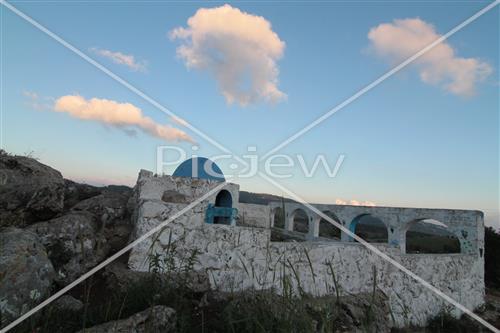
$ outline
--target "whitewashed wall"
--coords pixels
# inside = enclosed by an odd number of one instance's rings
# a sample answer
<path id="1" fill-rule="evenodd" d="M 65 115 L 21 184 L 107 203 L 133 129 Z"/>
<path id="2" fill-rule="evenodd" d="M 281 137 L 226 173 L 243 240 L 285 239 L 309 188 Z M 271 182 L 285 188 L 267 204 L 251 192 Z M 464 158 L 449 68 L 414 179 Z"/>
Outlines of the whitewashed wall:
<path id="1" fill-rule="evenodd" d="M 251 204 L 243 203 L 239 203 L 238 213 L 238 217 L 237 226 L 247 226 L 263 228 L 270 228 L 270 207 L 266 205 Z"/>
<path id="2" fill-rule="evenodd" d="M 130 254 L 129 265 L 132 269 L 147 271 L 149 253 L 163 253 L 170 242 L 174 242 L 180 253 L 190 253 L 196 249 L 199 253 L 198 261 L 194 268 L 208 274 L 212 288 L 225 291 L 274 288 L 277 292 L 281 292 L 283 276 L 289 276 L 296 291 L 300 289 L 317 296 L 334 293 L 334 284 L 330 269 L 330 264 L 338 280 L 340 294 L 367 292 L 373 289 L 374 266 L 377 273 L 376 286 L 387 295 L 394 318 L 393 326 L 422 325 L 442 310 L 448 309 L 458 317 L 458 312 L 447 305 L 437 296 L 393 266 L 359 244 L 343 242 L 327 242 L 279 243 L 270 241 L 270 229 L 264 228 L 204 224 L 205 210 L 210 198 L 174 221 L 159 235 L 155 243 L 149 240 L 134 248 Z M 473 309 L 482 304 L 484 299 L 484 259 L 476 254 L 425 255 L 403 254 L 398 248 L 376 245 L 382 251 L 469 309 Z M 158 199 L 165 188 L 158 189 L 158 185 L 185 189 L 190 186 L 171 185 L 172 179 L 162 180 L 150 175 L 141 177 L 136 188 L 137 200 L 135 237 L 141 235 L 187 205 L 186 203 L 170 203 Z M 214 186 L 211 182 L 197 180 L 197 184 L 205 191 Z M 245 211 L 252 208 L 248 205 L 240 206 Z M 173 179 L 174 183 L 186 181 Z"/>

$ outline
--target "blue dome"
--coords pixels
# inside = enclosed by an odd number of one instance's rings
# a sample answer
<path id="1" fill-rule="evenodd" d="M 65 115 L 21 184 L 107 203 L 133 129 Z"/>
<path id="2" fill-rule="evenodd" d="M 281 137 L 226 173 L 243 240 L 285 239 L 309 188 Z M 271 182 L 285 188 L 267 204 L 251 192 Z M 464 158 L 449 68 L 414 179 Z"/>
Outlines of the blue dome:
<path id="1" fill-rule="evenodd" d="M 177 167 L 172 176 L 179 177 L 187 177 L 220 181 L 224 182 L 225 178 L 220 168 L 212 161 L 204 157 L 194 157 L 183 162 Z"/>

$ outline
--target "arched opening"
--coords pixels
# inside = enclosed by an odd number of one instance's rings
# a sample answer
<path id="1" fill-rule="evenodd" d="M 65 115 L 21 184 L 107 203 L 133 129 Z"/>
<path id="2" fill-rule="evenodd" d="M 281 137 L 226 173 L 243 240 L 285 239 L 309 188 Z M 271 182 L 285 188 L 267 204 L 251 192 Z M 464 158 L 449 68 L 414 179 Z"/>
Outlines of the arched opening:
<path id="1" fill-rule="evenodd" d="M 432 219 L 423 219 L 410 222 L 406 234 L 406 253 L 460 253 L 461 251 L 459 239 L 454 234 L 450 232 L 445 224 L 439 221 Z"/>
<path id="2" fill-rule="evenodd" d="M 319 223 L 319 237 L 334 239 L 340 240 L 341 238 L 341 230 L 323 218 L 322 217 Z M 337 216 L 333 213 L 329 211 L 325 211 L 324 214 L 335 221 L 340 224 L 341 223 Z"/>
<path id="3" fill-rule="evenodd" d="M 302 233 L 308 233 L 309 229 L 309 218 L 304 210 L 300 209 L 298 209 L 294 211 L 293 216 L 293 231 L 294 231 Z"/>
<path id="4" fill-rule="evenodd" d="M 366 241 L 372 243 L 388 243 L 388 233 L 386 225 L 384 224 L 382 220 L 369 214 L 364 214 L 357 217 L 351 222 L 350 229 L 351 231 Z"/>
<path id="5" fill-rule="evenodd" d="M 221 190 L 217 195 L 215 201 L 215 207 L 218 208 L 218 207 L 231 208 L 232 206 L 232 197 L 230 192 L 226 190 Z M 214 219 L 214 224 L 230 224 L 231 222 L 230 218 L 225 216 L 215 216 Z"/>
<path id="6" fill-rule="evenodd" d="M 274 209 L 273 216 L 273 225 L 275 228 L 279 228 L 284 229 L 285 227 L 285 217 L 283 211 L 284 210 L 280 207 L 278 207 Z"/>

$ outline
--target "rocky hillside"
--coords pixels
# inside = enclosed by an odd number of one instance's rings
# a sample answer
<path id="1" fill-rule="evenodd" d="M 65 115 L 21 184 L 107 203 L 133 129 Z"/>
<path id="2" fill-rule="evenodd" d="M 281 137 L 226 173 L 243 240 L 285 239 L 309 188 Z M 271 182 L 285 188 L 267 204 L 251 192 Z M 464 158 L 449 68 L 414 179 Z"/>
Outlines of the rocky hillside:
<path id="1" fill-rule="evenodd" d="M 128 203 L 133 189 L 123 186 L 96 187 L 84 184 L 79 184 L 63 178 L 60 172 L 31 158 L 22 156 L 13 156 L 0 151 L 0 305 L 2 324 L 8 322 L 23 312 L 39 299 L 44 299 L 52 292 L 66 285 L 127 244 L 132 228 Z"/>
<path id="2" fill-rule="evenodd" d="M 281 201 L 290 202 L 295 202 L 294 200 L 289 198 L 277 196 L 275 195 L 263 193 L 256 193 L 244 191 L 240 191 L 239 200 L 239 202 L 243 203 L 256 204 L 266 205 L 270 203 L 271 202 L 283 202 Z"/>
<path id="3" fill-rule="evenodd" d="M 159 263 L 160 258 L 151 257 L 151 272 L 135 272 L 128 269 L 126 255 L 97 273 L 15 328 L 13 332 L 199 332 L 271 331 L 280 332 L 390 332 L 389 311 L 385 295 L 375 290 L 369 294 L 313 299 L 306 295 L 291 295 L 284 290 L 281 296 L 273 292 L 222 293 L 210 290 L 206 274 L 192 271 L 192 260 L 178 267 L 169 262 L 167 253 L 166 270 Z M 0 150 L 0 328 L 5 326 L 128 244 L 132 227 L 131 218 L 134 208 L 133 189 L 123 186 L 96 187 L 84 184 L 79 184 L 63 178 L 60 172 L 29 157 L 10 155 Z M 498 319 L 491 306 L 485 308 L 493 320 Z M 261 200 L 271 199 L 265 195 Z M 496 302 L 493 309 L 500 308 Z"/>

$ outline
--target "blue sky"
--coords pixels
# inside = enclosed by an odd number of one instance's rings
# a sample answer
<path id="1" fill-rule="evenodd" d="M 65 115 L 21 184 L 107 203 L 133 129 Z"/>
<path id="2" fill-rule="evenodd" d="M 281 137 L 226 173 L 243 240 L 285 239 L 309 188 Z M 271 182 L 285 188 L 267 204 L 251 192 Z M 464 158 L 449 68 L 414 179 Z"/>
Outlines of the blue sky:
<path id="1" fill-rule="evenodd" d="M 374 80 L 391 68 L 395 60 L 377 51 L 368 35 L 370 30 L 385 24 L 395 25 L 394 20 L 416 19 L 433 26 L 437 34 L 444 34 L 490 2 L 235 2 L 230 5 L 249 15 L 262 16 L 284 44 L 282 56 L 274 59 L 278 74 L 277 88 L 288 97 L 273 103 L 262 99 L 248 105 L 228 104 L 214 76 L 208 71 L 186 67 L 185 59 L 176 55 L 176 49 L 186 41 L 169 39 L 169 32 L 178 27 L 187 27 L 187 20 L 201 8 L 215 8 L 225 3 L 207 2 L 14 2 L 13 5 L 129 82 L 190 123 L 238 154 L 244 154 L 250 144 L 264 153 Z M 441 85 L 424 82 L 419 75 L 435 63 L 412 65 L 384 82 L 282 150 L 286 154 L 302 154 L 311 163 L 316 154 L 325 154 L 332 164 L 342 153 L 346 158 L 334 180 L 322 173 L 307 179 L 297 170 L 293 177 L 279 181 L 312 202 L 334 202 L 338 199 L 374 202 L 378 205 L 478 209 L 486 212 L 490 224 L 498 221 L 499 187 L 499 6 L 445 41 L 454 51 L 455 58 L 473 59 L 488 66 L 491 72 L 482 81 L 473 83 L 476 93 L 472 96 L 453 92 Z M 169 117 L 8 10 L 2 8 L 2 42 L 3 118 L 1 130 L 3 148 L 17 154 L 33 151 L 40 160 L 60 170 L 65 177 L 96 183 L 133 183 L 140 168 L 154 170 L 156 149 L 160 145 L 176 145 L 190 151 L 191 143 L 169 141 L 139 131 L 135 137 L 111 125 L 79 119 L 66 112 L 53 112 L 54 101 L 63 96 L 79 95 L 88 100 L 94 98 L 132 104 L 158 124 L 169 124 L 183 130 L 199 144 L 198 155 L 212 156 L 221 152 L 188 129 L 173 123 Z M 135 61 L 144 64 L 145 70 L 134 70 L 99 54 L 94 50 L 108 50 L 134 56 Z M 281 194 L 279 190 L 259 178 L 238 181 L 244 190 Z M 229 162 L 222 162 L 220 167 L 227 172 Z"/>

